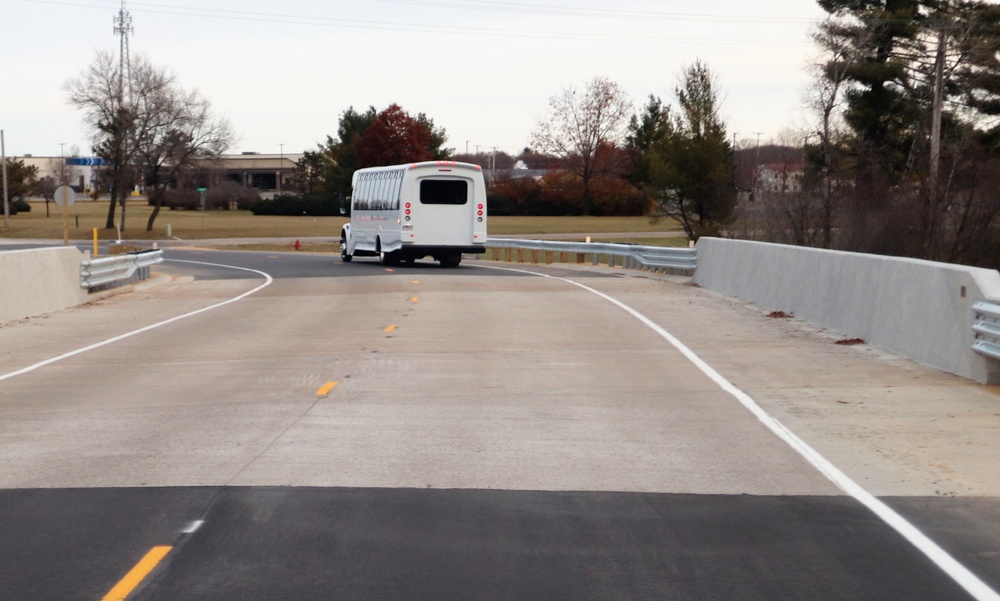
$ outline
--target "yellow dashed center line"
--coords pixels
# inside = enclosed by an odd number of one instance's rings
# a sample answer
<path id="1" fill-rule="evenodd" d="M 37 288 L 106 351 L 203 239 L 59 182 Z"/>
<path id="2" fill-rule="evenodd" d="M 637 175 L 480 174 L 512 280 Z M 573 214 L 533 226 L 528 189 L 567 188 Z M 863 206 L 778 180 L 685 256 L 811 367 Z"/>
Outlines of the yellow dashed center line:
<path id="1" fill-rule="evenodd" d="M 414 303 L 418 302 L 419 299 L 420 298 L 415 296 L 410 299 L 410 301 Z"/>
<path id="2" fill-rule="evenodd" d="M 324 396 L 328 395 L 337 384 L 339 382 L 333 381 L 328 382 L 316 391 L 316 396 Z"/>
<path id="3" fill-rule="evenodd" d="M 123 601 L 159 563 L 173 548 L 170 546 L 156 546 L 151 549 L 122 579 L 108 594 L 103 597 L 102 601 Z"/>
<path id="4" fill-rule="evenodd" d="M 387 333 L 389 333 L 395 330 L 396 328 L 396 326 L 394 325 L 390 325 L 386 327 L 384 331 Z"/>

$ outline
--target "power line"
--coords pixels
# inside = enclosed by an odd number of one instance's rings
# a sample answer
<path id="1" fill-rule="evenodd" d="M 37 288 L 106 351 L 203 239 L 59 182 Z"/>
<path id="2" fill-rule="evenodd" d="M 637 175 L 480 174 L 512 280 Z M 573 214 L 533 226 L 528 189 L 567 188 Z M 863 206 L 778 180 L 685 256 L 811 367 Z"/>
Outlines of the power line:
<path id="1" fill-rule="evenodd" d="M 385 3 L 452 8 L 474 11 L 488 11 L 508 13 L 524 13 L 549 15 L 638 20 L 664 20 L 677 21 L 682 20 L 745 23 L 811 23 L 817 19 L 792 17 L 732 15 L 621 10 L 590 8 L 573 8 L 488 0 L 468 0 L 468 3 L 452 2 L 440 0 L 371 0 Z"/>
<path id="2" fill-rule="evenodd" d="M 634 33 L 622 34 L 608 34 L 485 28 L 461 26 L 434 25 L 353 19 L 346 19 L 316 16 L 215 9 L 185 6 L 180 7 L 158 4 L 135 2 L 131 4 L 136 12 L 251 22 L 332 27 L 349 29 L 395 31 L 422 33 L 542 39 L 553 40 L 673 44 L 704 44 L 747 46 L 807 46 L 811 44 L 807 40 L 715 39 L 696 37 L 639 36 Z M 29 3 L 105 9 L 111 0 L 90 0 L 93 4 L 72 3 L 56 0 L 21 0 Z"/>

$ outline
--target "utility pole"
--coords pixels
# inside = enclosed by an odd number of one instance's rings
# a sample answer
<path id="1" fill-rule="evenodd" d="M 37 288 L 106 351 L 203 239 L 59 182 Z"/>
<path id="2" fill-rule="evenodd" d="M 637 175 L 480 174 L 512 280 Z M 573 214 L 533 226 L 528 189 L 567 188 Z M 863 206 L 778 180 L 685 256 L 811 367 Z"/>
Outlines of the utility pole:
<path id="1" fill-rule="evenodd" d="M 4 230 L 9 230 L 9 219 L 10 211 L 9 207 L 8 186 L 7 170 L 5 148 L 4 132 L 0 128 L 0 163 L 2 163 L 3 204 L 4 216 Z"/>
<path id="2" fill-rule="evenodd" d="M 741 177 L 740 168 L 740 163 L 738 149 L 738 132 L 733 132 L 733 141 L 732 150 L 734 161 L 735 178 L 737 189 L 737 200 L 738 202 L 742 200 L 742 190 L 740 184 Z"/>
<path id="3" fill-rule="evenodd" d="M 938 32 L 938 45 L 936 54 L 933 104 L 932 111 L 932 127 L 930 143 L 929 190 L 932 199 L 936 199 L 940 164 L 940 153 L 941 139 L 944 72 L 946 54 L 947 38 L 947 27 L 941 27 Z M 944 1 L 939 11 L 948 11 L 948 2 Z"/>
<path id="4" fill-rule="evenodd" d="M 752 188 L 755 196 L 755 193 L 757 189 L 761 173 L 760 156 L 760 138 L 763 132 L 753 132 L 756 136 L 755 163 L 753 174 Z"/>

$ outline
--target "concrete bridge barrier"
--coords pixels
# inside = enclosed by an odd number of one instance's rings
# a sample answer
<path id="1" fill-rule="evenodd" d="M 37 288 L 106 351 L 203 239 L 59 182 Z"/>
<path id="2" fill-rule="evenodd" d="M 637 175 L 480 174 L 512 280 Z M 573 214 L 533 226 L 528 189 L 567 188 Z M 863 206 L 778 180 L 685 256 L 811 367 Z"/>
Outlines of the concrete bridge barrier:
<path id="1" fill-rule="evenodd" d="M 1000 273 L 992 270 L 903 258 L 872 255 L 718 238 L 701 238 L 697 244 L 698 260 L 693 282 L 703 287 L 752 302 L 766 309 L 783 311 L 811 324 L 837 331 L 851 338 L 857 338 L 930 366 L 987 384 L 1000 384 L 1000 362 L 973 352 L 973 304 L 983 300 L 1000 301 Z"/>
<path id="2" fill-rule="evenodd" d="M 80 286 L 80 267 L 85 255 L 73 247 L 54 247 L 48 248 L 0 252 L 0 323 L 60 310 L 86 302 L 88 298 L 87 291 Z"/>

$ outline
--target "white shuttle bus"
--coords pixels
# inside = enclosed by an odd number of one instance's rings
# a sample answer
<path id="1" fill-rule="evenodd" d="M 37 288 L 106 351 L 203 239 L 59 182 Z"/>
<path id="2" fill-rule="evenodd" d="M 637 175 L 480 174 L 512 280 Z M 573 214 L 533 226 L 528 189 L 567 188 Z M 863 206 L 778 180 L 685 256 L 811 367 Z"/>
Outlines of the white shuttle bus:
<path id="1" fill-rule="evenodd" d="M 384 265 L 411 262 L 429 255 L 446 267 L 458 267 L 463 253 L 484 253 L 487 236 L 487 216 L 485 186 L 481 166 L 447 160 L 361 169 L 352 174 L 351 221 L 342 228 L 340 245 L 343 262 L 350 262 L 354 256 L 375 256 Z"/>

